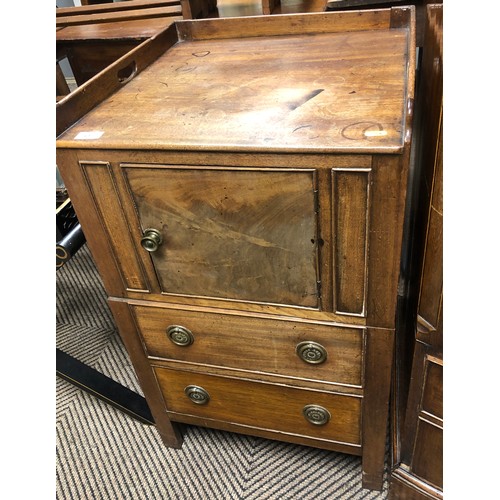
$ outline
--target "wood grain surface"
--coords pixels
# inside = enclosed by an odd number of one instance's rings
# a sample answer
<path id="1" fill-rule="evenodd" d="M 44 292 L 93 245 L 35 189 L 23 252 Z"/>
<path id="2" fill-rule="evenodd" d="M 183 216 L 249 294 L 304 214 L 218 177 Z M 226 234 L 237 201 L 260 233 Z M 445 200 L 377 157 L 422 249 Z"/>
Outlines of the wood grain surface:
<path id="1" fill-rule="evenodd" d="M 215 376 L 192 372 L 173 370 L 155 367 L 155 373 L 162 389 L 168 411 L 181 414 L 192 415 L 260 428 L 277 430 L 283 432 L 355 444 L 360 444 L 361 398 L 316 391 L 311 391 L 290 387 Z M 303 407 L 310 404 L 319 405 L 327 409 L 331 415 L 330 421 L 321 427 L 308 422 L 302 414 Z M 185 395 L 184 390 L 187 385 L 196 385 L 206 390 L 211 397 L 207 405 L 196 405 Z"/>
<path id="2" fill-rule="evenodd" d="M 297 321 L 264 319 L 255 317 L 241 317 L 234 315 L 167 308 L 135 306 L 133 311 L 146 346 L 147 353 L 152 356 L 199 364 L 209 364 L 221 367 L 230 367 L 242 370 L 284 375 L 294 378 L 297 384 L 309 380 L 315 380 L 350 386 L 362 387 L 363 362 L 364 328 L 342 328 Z M 306 341 L 317 342 L 327 350 L 327 358 L 324 363 L 316 365 L 307 363 L 298 357 L 296 350 L 297 344 Z M 168 338 L 167 329 L 171 325 L 179 325 L 190 330 L 195 339 L 190 346 L 178 346 Z"/>
<path id="3" fill-rule="evenodd" d="M 315 209 L 315 171 L 305 170 L 227 169 L 214 167 L 194 168 L 135 166 L 123 166 L 143 229 L 156 228 L 162 235 L 164 241 L 158 251 L 151 254 L 164 293 L 297 305 L 308 307 L 318 307 L 317 215 Z"/>
<path id="4" fill-rule="evenodd" d="M 56 42 L 58 45 L 65 44 L 72 42 L 81 42 L 87 44 L 91 41 L 101 42 L 105 41 L 128 40 L 142 41 L 154 35 L 175 21 L 182 19 L 182 16 L 169 16 L 150 19 L 142 19 L 80 25 L 72 25 L 64 27 L 56 31 Z"/>
<path id="5" fill-rule="evenodd" d="M 58 141 L 62 147 L 91 147 L 229 150 L 255 149 L 271 151 L 376 151 L 399 152 L 403 146 L 403 133 L 406 103 L 407 47 L 408 30 L 404 29 L 383 30 L 342 33 L 280 36 L 237 39 L 217 39 L 178 43 L 82 119 Z M 100 138 L 90 141 L 78 140 L 78 133 L 98 130 L 102 132 Z"/>

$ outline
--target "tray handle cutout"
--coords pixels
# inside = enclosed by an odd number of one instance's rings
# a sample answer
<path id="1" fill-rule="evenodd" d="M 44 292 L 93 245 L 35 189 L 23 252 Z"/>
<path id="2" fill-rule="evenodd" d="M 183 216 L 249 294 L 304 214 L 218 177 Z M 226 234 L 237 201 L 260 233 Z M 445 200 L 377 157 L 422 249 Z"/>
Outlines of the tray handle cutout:
<path id="1" fill-rule="evenodd" d="M 135 75 L 137 72 L 137 65 L 135 60 L 134 60 L 128 64 L 124 67 L 118 70 L 117 75 L 118 80 L 120 84 L 124 84 L 131 80 Z"/>

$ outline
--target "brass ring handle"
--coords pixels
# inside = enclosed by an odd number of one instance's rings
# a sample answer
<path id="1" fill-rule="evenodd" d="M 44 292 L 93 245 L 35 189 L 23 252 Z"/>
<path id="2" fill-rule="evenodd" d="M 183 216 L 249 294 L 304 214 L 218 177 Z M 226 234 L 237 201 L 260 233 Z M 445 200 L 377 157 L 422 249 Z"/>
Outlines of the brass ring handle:
<path id="1" fill-rule="evenodd" d="M 296 354 L 305 362 L 311 364 L 320 364 L 326 361 L 327 357 L 327 352 L 325 348 L 320 344 L 312 341 L 304 341 L 297 344 L 296 349 Z"/>
<path id="2" fill-rule="evenodd" d="M 325 408 L 321 406 L 317 405 L 306 405 L 303 409 L 303 414 L 307 421 L 314 425 L 320 426 L 324 425 L 328 423 L 331 417 L 330 412 Z"/>
<path id="3" fill-rule="evenodd" d="M 179 346 L 187 346 L 191 345 L 194 341 L 194 336 L 190 330 L 182 326 L 178 325 L 171 325 L 167 327 L 167 334 L 170 340 L 175 344 Z"/>
<path id="4" fill-rule="evenodd" d="M 188 385 L 184 390 L 185 393 L 192 402 L 199 405 L 204 405 L 208 403 L 210 399 L 210 395 L 206 390 L 201 387 L 194 385 Z"/>
<path id="5" fill-rule="evenodd" d="M 144 231 L 143 237 L 141 239 L 141 245 L 145 250 L 149 252 L 153 252 L 157 251 L 162 242 L 162 238 L 161 234 L 157 229 L 149 228 Z"/>

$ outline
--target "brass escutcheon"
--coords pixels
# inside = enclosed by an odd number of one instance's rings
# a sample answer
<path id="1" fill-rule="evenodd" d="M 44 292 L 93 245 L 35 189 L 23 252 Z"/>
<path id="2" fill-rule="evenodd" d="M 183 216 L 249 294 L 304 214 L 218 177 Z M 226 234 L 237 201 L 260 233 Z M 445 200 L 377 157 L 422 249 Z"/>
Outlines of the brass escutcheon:
<path id="1" fill-rule="evenodd" d="M 143 236 L 141 239 L 141 245 L 145 250 L 149 252 L 153 252 L 157 251 L 162 242 L 162 238 L 161 234 L 157 229 L 149 228 L 144 231 Z"/>
<path id="2" fill-rule="evenodd" d="M 194 337 L 191 331 L 183 326 L 177 325 L 171 325 L 167 327 L 167 334 L 170 340 L 175 344 L 179 346 L 187 346 L 191 345 L 194 341 Z"/>
<path id="3" fill-rule="evenodd" d="M 184 390 L 185 393 L 193 403 L 200 405 L 204 405 L 208 403 L 210 399 L 210 395 L 206 390 L 201 387 L 194 385 L 188 385 Z"/>
<path id="4" fill-rule="evenodd" d="M 327 352 L 325 348 L 320 344 L 312 341 L 304 341 L 297 344 L 296 349 L 296 354 L 305 362 L 311 364 L 320 364 L 327 360 Z"/>
<path id="5" fill-rule="evenodd" d="M 324 425 L 328 423 L 331 417 L 330 412 L 325 408 L 321 406 L 317 405 L 306 405 L 303 409 L 303 414 L 307 421 L 315 425 L 320 426 Z"/>

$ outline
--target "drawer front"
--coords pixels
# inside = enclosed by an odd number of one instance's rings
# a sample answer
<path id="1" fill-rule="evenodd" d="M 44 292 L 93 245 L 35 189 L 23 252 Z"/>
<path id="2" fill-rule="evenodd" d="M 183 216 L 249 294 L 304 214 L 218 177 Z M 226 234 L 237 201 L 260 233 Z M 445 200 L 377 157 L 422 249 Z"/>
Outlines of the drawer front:
<path id="1" fill-rule="evenodd" d="M 411 471 L 419 477 L 441 489 L 443 488 L 443 428 L 423 419 L 419 419 L 418 423 L 413 455 L 411 461 Z"/>
<path id="2" fill-rule="evenodd" d="M 202 364 L 268 373 L 305 379 L 322 381 L 358 387 L 362 387 L 362 365 L 364 328 L 342 328 L 296 321 L 242 317 L 226 314 L 190 311 L 142 306 L 134 306 L 135 315 L 149 356 Z M 191 335 L 188 345 L 178 345 L 174 343 L 176 334 L 175 329 L 180 336 Z"/>
<path id="3" fill-rule="evenodd" d="M 198 373 L 154 367 L 171 418 L 175 421 L 175 414 L 188 415 L 246 426 L 356 445 L 360 445 L 361 397 L 341 395 L 271 384 Z"/>
<path id="4" fill-rule="evenodd" d="M 433 358 L 427 358 L 425 362 L 425 380 L 422 398 L 422 411 L 426 412 L 442 420 L 443 418 L 443 365 L 437 362 L 433 362 Z"/>

